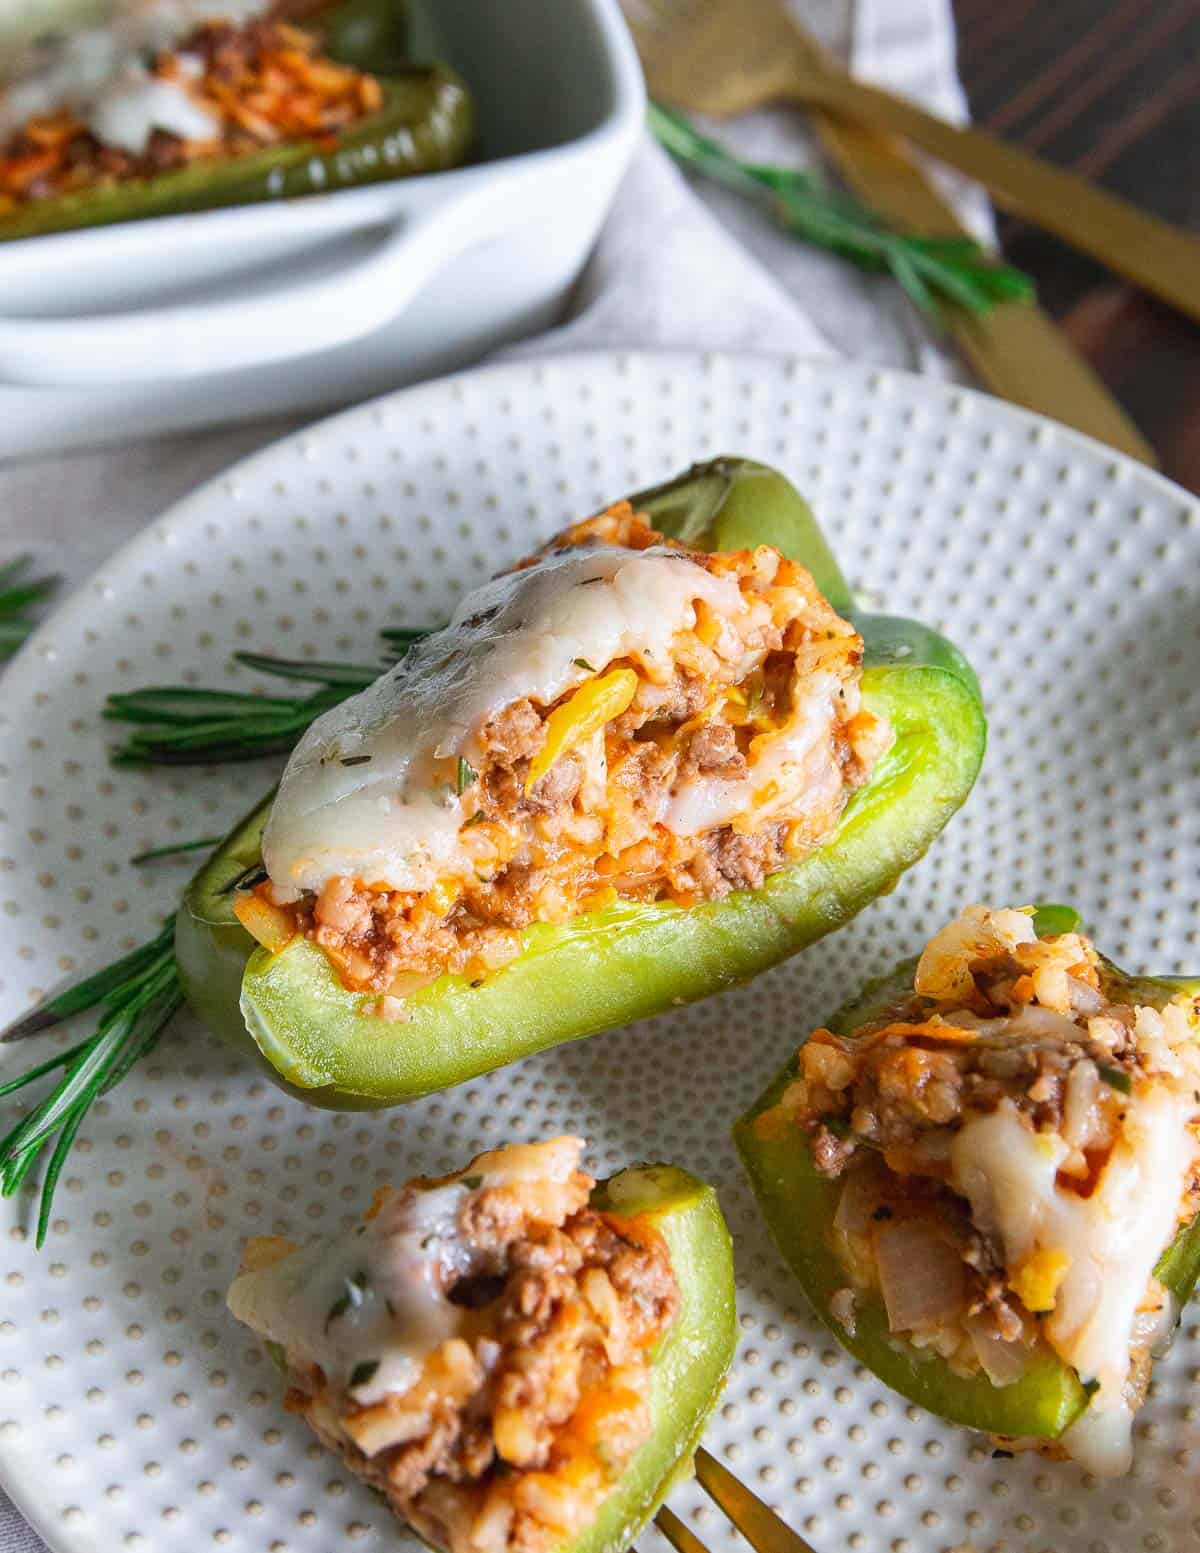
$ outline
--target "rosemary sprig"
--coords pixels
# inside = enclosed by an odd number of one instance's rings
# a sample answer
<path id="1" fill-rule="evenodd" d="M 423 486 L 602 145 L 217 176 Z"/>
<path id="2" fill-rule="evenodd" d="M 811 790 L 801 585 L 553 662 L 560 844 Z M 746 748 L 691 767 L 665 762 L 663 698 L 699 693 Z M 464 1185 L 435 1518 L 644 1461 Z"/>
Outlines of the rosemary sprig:
<path id="1" fill-rule="evenodd" d="M 1035 286 L 1025 273 L 991 257 L 972 238 L 923 236 L 889 227 L 865 205 L 851 195 L 831 189 L 813 172 L 743 161 L 695 129 L 682 115 L 652 103 L 649 109 L 649 126 L 662 145 L 686 168 L 746 196 L 764 208 L 782 228 L 802 240 L 835 253 L 868 271 L 890 273 L 919 308 L 933 316 L 947 303 L 981 314 L 1000 302 L 1032 300 Z"/>
<path id="2" fill-rule="evenodd" d="M 174 954 L 174 924 L 173 917 L 155 938 L 113 964 L 54 997 L 0 1034 L 0 1040 L 10 1041 L 41 1032 L 95 1007 L 102 1011 L 93 1035 L 0 1085 L 0 1097 L 16 1092 L 59 1068 L 63 1073 L 49 1093 L 39 1099 L 0 1141 L 0 1194 L 11 1197 L 53 1142 L 43 1177 L 35 1240 L 39 1250 L 46 1237 L 58 1178 L 80 1127 L 94 1101 L 118 1084 L 132 1066 L 155 1046 L 163 1029 L 184 1000 Z"/>
<path id="3" fill-rule="evenodd" d="M 379 676 L 382 667 L 323 660 L 292 659 L 246 651 L 234 653 L 235 661 L 254 671 L 318 687 L 303 698 L 210 690 L 185 686 L 151 687 L 109 696 L 102 713 L 106 719 L 135 725 L 135 729 L 112 754 L 117 767 L 226 763 L 289 752 L 309 725 L 319 716 L 350 695 L 367 687 Z M 390 627 L 381 633 L 385 643 L 384 664 L 397 661 L 428 631 Z"/>
<path id="4" fill-rule="evenodd" d="M 31 607 L 50 597 L 58 586 L 59 580 L 55 575 L 29 579 L 27 575 L 33 565 L 33 558 L 25 554 L 0 568 L 0 660 L 12 657 L 38 623 L 29 617 Z"/>
<path id="5" fill-rule="evenodd" d="M 110 696 L 102 713 L 106 719 L 136 724 L 136 729 L 112 754 L 113 763 L 120 767 L 185 764 L 213 764 L 244 760 L 290 751 L 304 731 L 320 715 L 352 693 L 350 686 L 324 687 L 304 698 L 282 698 L 193 690 L 186 687 L 153 688 Z"/>
<path id="6" fill-rule="evenodd" d="M 0 1042 L 12 1042 L 42 1033 L 94 1008 L 101 1014 L 93 1035 L 0 1084 L 0 1099 L 61 1070 L 56 1085 L 27 1111 L 0 1141 L 0 1195 L 13 1196 L 49 1148 L 42 1184 L 35 1237 L 39 1250 L 48 1232 L 55 1189 L 76 1136 L 94 1101 L 114 1087 L 153 1046 L 184 999 L 174 952 L 173 917 L 153 940 L 51 998 L 0 1033 Z M 103 715 L 135 727 L 114 757 L 119 765 L 170 764 L 250 759 L 263 754 L 288 751 L 313 718 L 378 678 L 379 666 L 287 659 L 246 652 L 234 655 L 245 667 L 318 687 L 305 697 L 272 697 L 181 687 L 154 687 L 109 697 Z M 135 865 L 212 848 L 218 839 L 203 838 L 149 849 L 130 859 Z M 397 661 L 427 632 L 404 628 L 384 630 L 385 661 Z M 48 580 L 24 589 L 26 603 L 48 591 Z M 0 584 L 19 575 L 23 562 L 0 571 Z"/>

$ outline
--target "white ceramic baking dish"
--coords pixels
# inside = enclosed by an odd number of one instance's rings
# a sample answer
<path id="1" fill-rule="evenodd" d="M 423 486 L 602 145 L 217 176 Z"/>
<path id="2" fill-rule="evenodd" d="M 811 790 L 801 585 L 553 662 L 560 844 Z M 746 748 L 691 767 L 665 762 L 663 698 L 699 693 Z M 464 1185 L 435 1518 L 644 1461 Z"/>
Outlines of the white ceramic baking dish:
<path id="1" fill-rule="evenodd" d="M 480 160 L 464 169 L 284 202 L 172 217 L 0 244 L 0 457 L 176 427 L 340 402 L 462 364 L 499 344 L 552 323 L 588 252 L 638 137 L 645 104 L 640 72 L 615 0 L 428 0 L 439 47 L 470 83 L 480 112 Z"/>

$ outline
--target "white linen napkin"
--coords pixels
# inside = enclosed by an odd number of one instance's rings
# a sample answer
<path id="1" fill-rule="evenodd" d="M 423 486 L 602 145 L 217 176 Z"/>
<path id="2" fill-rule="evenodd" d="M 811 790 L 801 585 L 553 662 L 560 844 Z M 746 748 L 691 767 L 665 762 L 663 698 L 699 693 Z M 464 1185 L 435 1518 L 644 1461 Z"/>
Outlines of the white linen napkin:
<path id="1" fill-rule="evenodd" d="M 508 352 L 509 356 L 595 347 L 707 347 L 832 357 L 843 354 L 943 375 L 957 370 L 890 279 L 870 276 L 782 235 L 734 195 L 686 180 L 661 150 L 647 138 L 634 160 L 563 325 Z M 0 563 L 27 549 L 74 587 L 135 532 L 198 483 L 299 423 L 279 420 L 0 468 Z M 949 0 L 790 0 L 803 20 L 861 76 L 897 90 L 951 120 L 964 120 L 967 106 L 955 69 L 955 34 Z M 799 113 L 774 109 L 719 129 L 727 143 L 762 160 L 803 163 L 819 159 Z M 44 1544 L 0 1492 L 0 1553 L 44 1553 Z M 992 232 L 987 203 L 978 192 L 950 182 L 943 186 L 973 230 L 986 241 Z"/>

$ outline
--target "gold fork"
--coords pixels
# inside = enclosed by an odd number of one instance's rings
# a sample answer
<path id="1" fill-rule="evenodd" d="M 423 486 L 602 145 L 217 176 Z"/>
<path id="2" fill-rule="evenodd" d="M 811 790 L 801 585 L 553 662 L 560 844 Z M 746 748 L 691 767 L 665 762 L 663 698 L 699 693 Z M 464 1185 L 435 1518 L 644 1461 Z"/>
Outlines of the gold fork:
<path id="1" fill-rule="evenodd" d="M 780 0 L 626 0 L 626 9 L 653 94 L 670 104 L 724 118 L 773 102 L 801 102 L 847 120 L 902 137 L 984 184 L 1001 204 L 1094 257 L 1193 318 L 1200 319 L 1200 241 L 1126 201 L 978 129 L 952 126 L 904 99 L 854 79 L 798 28 Z"/>
<path id="2" fill-rule="evenodd" d="M 694 1460 L 696 1480 L 757 1553 L 815 1553 L 814 1549 L 723 1465 L 701 1447 L 696 1452 Z M 657 1513 L 654 1523 L 679 1553 L 709 1553 L 703 1542 L 665 1505 Z"/>
<path id="3" fill-rule="evenodd" d="M 946 326 L 982 382 L 998 395 L 1035 412 L 1051 416 L 1151 466 L 1158 464 L 1153 450 L 1086 361 L 1049 316 L 1036 306 L 1024 303 L 999 304 L 983 315 L 956 308 L 947 313 Z M 965 235 L 966 230 L 924 173 L 895 142 L 861 126 L 831 117 L 819 110 L 812 116 L 821 141 L 847 181 L 879 214 L 897 225 L 908 226 L 935 235 Z M 645 50 L 651 66 L 659 59 L 656 32 L 654 45 Z M 801 44 L 819 53 L 819 46 L 800 31 Z M 643 29 L 635 26 L 635 37 L 644 42 Z M 628 13 L 636 0 L 626 0 Z"/>

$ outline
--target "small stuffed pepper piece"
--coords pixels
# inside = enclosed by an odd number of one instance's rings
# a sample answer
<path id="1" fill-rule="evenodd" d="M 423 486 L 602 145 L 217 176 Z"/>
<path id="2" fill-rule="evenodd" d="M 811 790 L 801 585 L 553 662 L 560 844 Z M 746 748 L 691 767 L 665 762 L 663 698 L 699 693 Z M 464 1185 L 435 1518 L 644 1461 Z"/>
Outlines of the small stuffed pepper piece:
<path id="1" fill-rule="evenodd" d="M 0 241 L 116 222 L 310 193 L 455 166 L 467 156 L 473 133 L 471 103 L 463 84 L 447 67 L 398 63 L 395 19 L 385 28 L 381 5 L 325 8 L 315 31 L 276 18 L 277 6 L 252 1 L 234 6 L 235 20 L 223 19 L 223 6 L 121 7 L 101 26 L 46 39 L 9 70 L 15 77 L 0 95 Z"/>
<path id="2" fill-rule="evenodd" d="M 193 884 L 179 919 L 179 961 L 190 999 L 216 1029 L 253 1042 L 280 1076 L 321 1104 L 391 1104 L 452 1084 L 548 1046 L 670 1008 L 746 980 L 844 922 L 918 858 L 970 790 L 982 753 L 985 727 L 973 673 L 949 643 L 911 621 L 842 615 L 850 596 L 804 504 L 781 475 L 726 459 L 575 526 L 527 563 L 465 597 L 447 629 L 426 639 L 377 684 L 319 719 L 292 755 L 278 795 L 240 827 Z M 236 1005 L 237 963 L 257 940 Z"/>
<path id="3" fill-rule="evenodd" d="M 1200 1267 L 1200 983 L 1126 976 L 1098 954 L 1069 909 L 991 910 L 973 905 L 934 937 L 924 952 L 812 1035 L 734 1133 L 769 1227 L 819 1313 L 858 1358 L 898 1391 L 947 1418 L 1113 1476 L 1130 1467 L 1133 1417 L 1145 1394 L 1153 1359 L 1169 1341 Z"/>
<path id="4" fill-rule="evenodd" d="M 364 1220 L 337 1238 L 300 1248 L 276 1239 L 251 1240 L 228 1298 L 232 1313 L 264 1340 L 287 1380 L 286 1404 L 429 1544 L 450 1553 L 545 1553 L 560 1549 L 615 1553 L 627 1546 L 688 1464 L 724 1382 L 735 1344 L 731 1244 L 712 1189 L 670 1166 L 636 1166 L 599 1185 L 580 1169 L 582 1141 L 562 1136 L 542 1144 L 513 1145 L 481 1155 L 455 1175 L 381 1191 Z"/>

